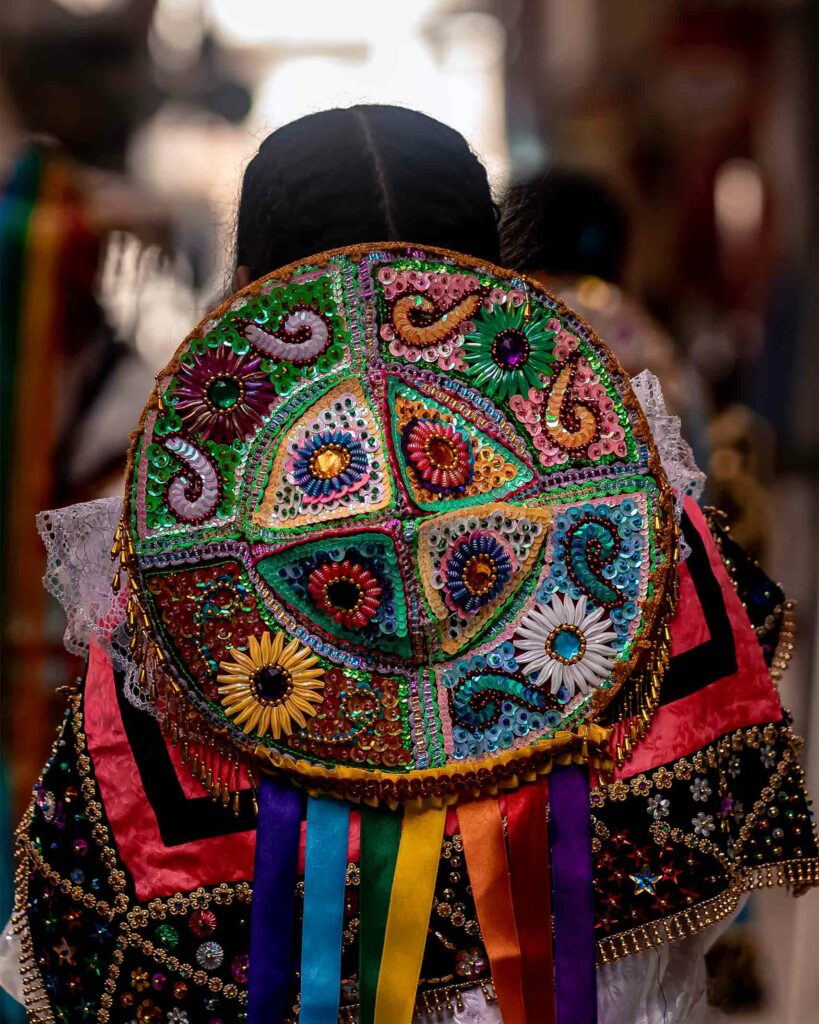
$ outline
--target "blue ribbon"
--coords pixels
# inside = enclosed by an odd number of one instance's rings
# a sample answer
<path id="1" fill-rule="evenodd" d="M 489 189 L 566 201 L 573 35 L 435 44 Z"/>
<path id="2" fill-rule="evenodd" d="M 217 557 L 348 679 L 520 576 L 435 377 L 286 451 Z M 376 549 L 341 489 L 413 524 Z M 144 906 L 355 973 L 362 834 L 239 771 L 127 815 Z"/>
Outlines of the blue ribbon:
<path id="1" fill-rule="evenodd" d="M 248 1007 L 248 1024 L 281 1024 L 289 1013 L 288 998 L 293 971 L 292 944 L 295 889 L 297 879 L 302 803 L 301 795 L 291 784 L 263 774 L 260 783 L 250 941 Z"/>
<path id="2" fill-rule="evenodd" d="M 350 807 L 346 802 L 330 798 L 308 798 L 302 943 L 300 1024 L 337 1024 L 339 1014 L 342 940 L 347 861 Z"/>
<path id="3" fill-rule="evenodd" d="M 549 777 L 551 866 L 552 874 L 555 957 L 555 999 L 557 1024 L 597 1024 L 594 905 L 588 770 L 579 766 L 555 766 Z"/>

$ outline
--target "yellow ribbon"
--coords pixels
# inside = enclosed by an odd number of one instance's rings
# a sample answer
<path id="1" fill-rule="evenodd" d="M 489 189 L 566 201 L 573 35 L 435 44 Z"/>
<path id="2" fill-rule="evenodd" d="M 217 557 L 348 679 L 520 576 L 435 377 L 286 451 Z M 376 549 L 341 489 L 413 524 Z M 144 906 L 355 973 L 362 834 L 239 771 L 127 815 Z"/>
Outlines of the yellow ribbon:
<path id="1" fill-rule="evenodd" d="M 387 920 L 376 998 L 374 1024 L 411 1024 L 440 858 L 446 815 L 446 807 L 419 809 L 407 805 L 405 811 Z"/>

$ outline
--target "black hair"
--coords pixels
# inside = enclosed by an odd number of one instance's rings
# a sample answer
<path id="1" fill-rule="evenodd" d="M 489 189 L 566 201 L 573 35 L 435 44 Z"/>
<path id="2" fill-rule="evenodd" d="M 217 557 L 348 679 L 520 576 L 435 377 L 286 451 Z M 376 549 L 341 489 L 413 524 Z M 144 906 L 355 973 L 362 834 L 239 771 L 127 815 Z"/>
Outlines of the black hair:
<path id="1" fill-rule="evenodd" d="M 553 169 L 536 180 L 510 187 L 503 201 L 501 220 L 502 256 L 504 263 L 518 270 L 560 275 L 595 275 L 614 283 L 621 282 L 628 241 L 629 229 L 626 209 L 616 194 L 603 183 L 592 177 L 569 170 Z"/>
<path id="2" fill-rule="evenodd" d="M 382 105 L 359 105 L 308 115 L 269 134 L 245 170 L 237 220 L 235 264 L 248 266 L 254 278 L 316 252 L 357 243 L 384 241 L 405 241 L 454 249 L 495 263 L 500 259 L 497 218 L 485 169 L 458 131 L 414 110 Z"/>

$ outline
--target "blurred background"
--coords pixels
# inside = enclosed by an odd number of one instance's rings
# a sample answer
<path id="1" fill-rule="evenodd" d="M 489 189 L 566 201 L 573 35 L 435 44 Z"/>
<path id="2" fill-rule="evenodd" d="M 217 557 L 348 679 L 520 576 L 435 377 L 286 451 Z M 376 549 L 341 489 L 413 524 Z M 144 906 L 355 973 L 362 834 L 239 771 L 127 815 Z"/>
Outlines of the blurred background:
<path id="1" fill-rule="evenodd" d="M 634 373 L 646 365 L 658 373 L 709 478 L 707 499 L 727 511 L 736 539 L 753 550 L 797 604 L 797 651 L 780 687 L 805 743 L 809 781 L 819 793 L 819 674 L 815 655 L 819 504 L 817 407 L 819 315 L 816 298 L 819 245 L 819 0 L 651 0 L 416 0 L 411 4 L 322 0 L 290 5 L 261 0 L 4 0 L 0 12 L 0 442 L 2 697 L 0 856 L 0 918 L 10 911 L 10 835 L 44 760 L 65 700 L 57 692 L 82 666 L 62 649 L 63 616 L 40 587 L 45 555 L 33 524 L 38 510 L 119 492 L 126 440 L 158 371 L 195 322 L 229 289 L 234 212 L 243 168 L 266 133 L 309 111 L 364 101 L 402 104 L 431 114 L 461 131 L 486 164 L 504 213 L 507 262 L 528 268 L 583 312 Z M 795 903 L 778 891 L 754 900 L 711 959 L 713 1018 L 794 1024 L 819 1020 L 819 974 L 812 965 L 819 934 L 819 901 L 814 893 Z M 521 225 L 515 211 L 521 195 L 535 212 Z M 518 235 L 528 231 L 526 258 Z"/>

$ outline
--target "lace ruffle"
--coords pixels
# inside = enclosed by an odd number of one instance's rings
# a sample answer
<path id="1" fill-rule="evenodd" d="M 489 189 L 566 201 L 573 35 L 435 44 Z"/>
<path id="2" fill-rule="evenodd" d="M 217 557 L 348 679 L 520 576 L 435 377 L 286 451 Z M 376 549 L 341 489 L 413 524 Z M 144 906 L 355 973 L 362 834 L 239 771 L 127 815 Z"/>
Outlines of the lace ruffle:
<path id="1" fill-rule="evenodd" d="M 679 517 L 684 499 L 689 496 L 698 502 L 703 490 L 707 475 L 697 466 L 691 447 L 681 434 L 681 417 L 668 413 L 660 382 L 656 376 L 646 370 L 631 379 L 632 388 L 646 416 L 664 469 L 669 482 L 676 492 Z"/>
<path id="2" fill-rule="evenodd" d="M 114 535 L 121 515 L 122 501 L 115 496 L 39 513 L 36 525 L 47 550 L 47 566 L 43 581 L 45 587 L 61 604 L 67 619 L 63 645 L 70 652 L 86 658 L 92 638 L 109 653 L 115 667 L 125 674 L 125 691 L 132 703 L 139 708 L 153 712 L 153 708 L 138 688 L 138 669 L 130 655 L 129 638 L 125 626 L 125 609 L 127 601 L 127 582 L 116 594 L 111 586 L 114 569 L 110 553 Z"/>

